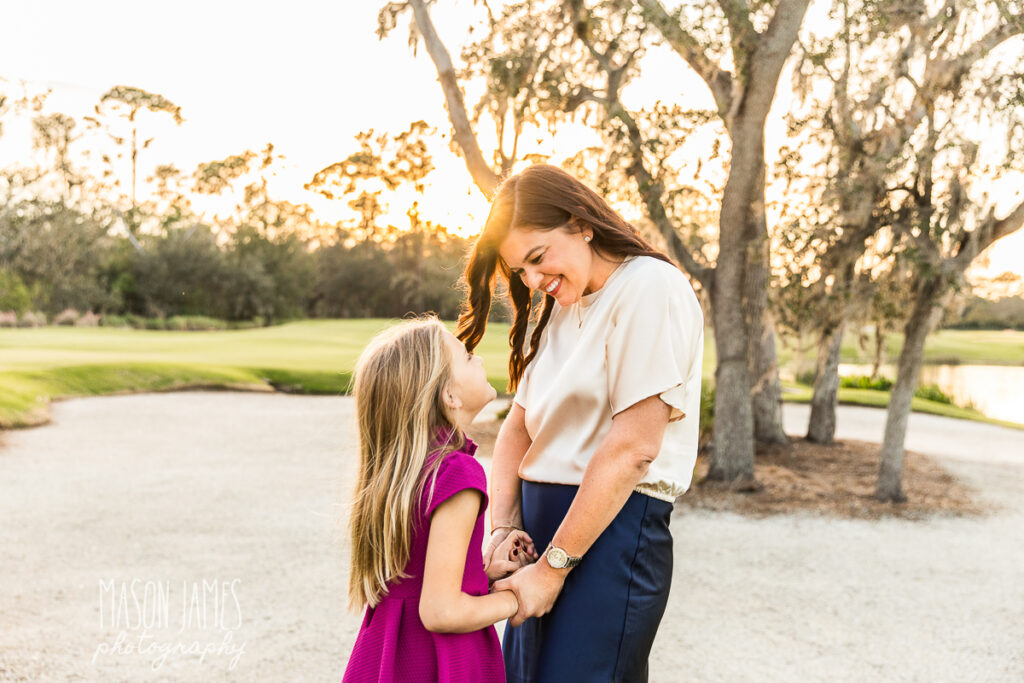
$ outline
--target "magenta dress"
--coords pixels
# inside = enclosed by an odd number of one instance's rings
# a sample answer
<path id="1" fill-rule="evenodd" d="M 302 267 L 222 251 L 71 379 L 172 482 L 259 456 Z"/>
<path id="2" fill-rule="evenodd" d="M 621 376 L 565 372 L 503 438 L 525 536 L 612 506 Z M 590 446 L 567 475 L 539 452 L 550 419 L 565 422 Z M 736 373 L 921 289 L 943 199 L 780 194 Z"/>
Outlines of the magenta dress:
<path id="1" fill-rule="evenodd" d="M 455 683 L 506 681 L 500 644 L 493 626 L 467 634 L 440 634 L 427 631 L 418 616 L 431 514 L 436 507 L 459 491 L 470 488 L 481 491 L 484 497 L 470 542 L 463 575 L 462 591 L 470 595 L 480 596 L 488 593 L 488 580 L 483 568 L 482 553 L 484 517 L 487 502 L 485 470 L 473 456 L 478 446 L 467 437 L 465 449 L 448 454 L 440 467 L 432 500 L 419 517 L 413 533 L 410 558 L 405 571 L 410 577 L 389 585 L 389 591 L 375 608 L 367 609 L 343 678 L 343 683 L 437 681 Z M 429 489 L 428 483 L 420 508 L 424 509 Z"/>

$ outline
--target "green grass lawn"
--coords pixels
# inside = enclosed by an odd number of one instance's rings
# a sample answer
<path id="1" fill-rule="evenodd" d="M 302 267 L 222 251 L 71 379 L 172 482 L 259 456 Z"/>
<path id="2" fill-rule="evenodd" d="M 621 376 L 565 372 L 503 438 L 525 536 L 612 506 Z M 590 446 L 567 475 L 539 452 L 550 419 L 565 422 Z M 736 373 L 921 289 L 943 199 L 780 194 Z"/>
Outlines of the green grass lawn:
<path id="1" fill-rule="evenodd" d="M 334 394 L 347 392 L 355 359 L 370 337 L 394 321 L 373 319 L 365 320 L 306 320 L 268 328 L 210 332 L 176 332 L 110 328 L 49 327 L 33 329 L 0 329 L 0 428 L 33 425 L 47 420 L 47 405 L 52 398 L 197 387 L 270 388 L 308 393 Z M 1008 363 L 1024 364 L 1024 333 L 942 331 L 930 337 L 926 355 L 929 362 Z M 500 392 L 506 390 L 508 324 L 491 324 L 478 350 L 485 362 L 489 379 Z M 869 405 L 886 405 L 888 393 L 843 388 L 839 400 Z M 705 337 L 704 377 L 713 378 L 715 362 L 713 340 L 709 330 Z M 852 336 L 844 343 L 843 362 L 869 362 L 858 354 Z M 915 399 L 915 408 L 951 415 L 950 407 Z M 786 400 L 805 400 L 806 387 L 795 386 Z M 955 416 L 979 419 L 980 414 L 957 407 Z M 794 355 L 780 343 L 780 361 L 785 365 Z M 897 352 L 900 340 L 894 336 L 886 341 Z"/>
<path id="2" fill-rule="evenodd" d="M 268 328 L 209 332 L 174 332 L 111 328 L 50 327 L 33 329 L 0 329 L 0 428 L 26 426 L 46 421 L 48 401 L 54 398 L 106 394 L 131 391 L 152 391 L 196 387 L 218 387 L 263 389 L 274 388 L 305 393 L 338 394 L 348 391 L 352 369 L 360 352 L 372 336 L 395 321 L 379 319 L 352 320 L 306 320 Z M 492 384 L 503 392 L 507 382 L 507 325 L 491 325 L 480 347 Z"/>
<path id="3" fill-rule="evenodd" d="M 912 411 L 980 422 L 1017 429 L 1024 430 L 1024 424 L 991 418 L 974 409 L 951 405 L 914 396 L 912 403 Z M 887 408 L 890 398 L 890 392 L 866 389 L 848 388 L 839 388 L 838 400 L 839 404 Z M 784 402 L 810 403 L 812 396 L 812 388 L 805 385 L 783 383 Z"/>
<path id="4" fill-rule="evenodd" d="M 925 349 L 925 362 L 931 364 L 953 364 L 1024 365 L 1024 331 L 1006 330 L 939 330 L 928 337 Z M 872 351 L 863 352 L 857 347 L 854 335 L 845 335 L 842 350 L 842 361 L 852 363 L 871 363 Z M 903 334 L 887 335 L 884 343 L 885 357 L 895 363 L 903 343 Z"/>

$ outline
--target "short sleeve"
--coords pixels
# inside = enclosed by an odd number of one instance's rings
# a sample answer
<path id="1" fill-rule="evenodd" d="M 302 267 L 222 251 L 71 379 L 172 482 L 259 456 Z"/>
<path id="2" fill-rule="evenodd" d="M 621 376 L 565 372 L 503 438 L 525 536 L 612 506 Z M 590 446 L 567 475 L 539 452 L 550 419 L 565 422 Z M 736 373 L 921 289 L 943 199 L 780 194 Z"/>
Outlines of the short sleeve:
<path id="1" fill-rule="evenodd" d="M 459 492 L 466 489 L 479 490 L 483 496 L 481 511 L 487 507 L 487 491 L 486 476 L 482 465 L 473 457 L 465 453 L 456 451 L 448 455 L 441 464 L 438 471 L 432 497 L 429 492 L 430 480 L 427 481 L 427 489 L 424 495 L 429 502 L 426 512 L 426 518 L 430 517 L 439 505 Z"/>
<path id="2" fill-rule="evenodd" d="M 688 403 L 687 386 L 695 371 L 699 377 L 701 369 L 693 366 L 702 358 L 703 330 L 703 314 L 691 285 L 684 275 L 673 267 L 658 261 L 637 274 L 616 303 L 612 328 L 606 340 L 609 402 L 613 416 L 651 396 L 657 395 L 672 408 L 670 422 L 683 417 Z"/>

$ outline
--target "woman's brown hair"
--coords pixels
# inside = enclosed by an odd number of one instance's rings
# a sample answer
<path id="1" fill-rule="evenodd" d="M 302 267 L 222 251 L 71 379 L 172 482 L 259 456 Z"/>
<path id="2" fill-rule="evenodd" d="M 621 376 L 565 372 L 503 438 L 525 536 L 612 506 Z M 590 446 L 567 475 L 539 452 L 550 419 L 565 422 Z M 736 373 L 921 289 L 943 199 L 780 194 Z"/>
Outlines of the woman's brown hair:
<path id="1" fill-rule="evenodd" d="M 500 273 L 507 285 L 514 315 L 509 337 L 511 352 L 509 363 L 509 391 L 515 391 L 526 367 L 536 354 L 540 338 L 553 310 L 554 298 L 545 294 L 539 320 L 531 336 L 529 351 L 524 353 L 525 337 L 534 307 L 532 293 L 519 277 L 514 276 L 499 255 L 499 247 L 512 229 L 552 230 L 562 227 L 577 232 L 589 226 L 594 232 L 589 246 L 600 254 L 615 257 L 646 255 L 671 263 L 670 259 L 643 239 L 635 228 L 614 211 L 600 195 L 570 174 L 555 166 L 538 163 L 505 180 L 497 191 L 483 230 L 475 244 L 464 274 L 469 290 L 468 298 L 459 319 L 456 335 L 471 352 L 483 337 L 493 296 L 496 272 Z"/>

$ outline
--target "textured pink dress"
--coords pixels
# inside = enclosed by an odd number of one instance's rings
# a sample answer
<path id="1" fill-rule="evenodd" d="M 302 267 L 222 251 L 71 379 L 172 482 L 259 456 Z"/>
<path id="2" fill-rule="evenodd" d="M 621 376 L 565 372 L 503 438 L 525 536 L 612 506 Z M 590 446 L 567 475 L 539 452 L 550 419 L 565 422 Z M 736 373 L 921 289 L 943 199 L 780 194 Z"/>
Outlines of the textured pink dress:
<path id="1" fill-rule="evenodd" d="M 438 505 L 459 491 L 469 488 L 480 490 L 484 497 L 470 542 L 463 576 L 462 591 L 470 595 L 488 594 L 488 580 L 483 570 L 482 549 L 484 528 L 483 517 L 486 506 L 486 478 L 483 468 L 473 456 L 478 446 L 467 438 L 465 449 L 448 454 L 439 469 L 434 494 L 429 507 L 425 507 L 429 490 L 425 491 L 420 510 L 425 510 L 414 529 L 409 563 L 405 571 L 410 577 L 389 585 L 389 592 L 376 607 L 367 609 L 343 678 L 344 683 L 441 681 L 454 683 L 506 681 L 500 645 L 493 626 L 467 634 L 440 634 L 427 631 L 420 620 L 418 612 L 431 514 Z"/>

